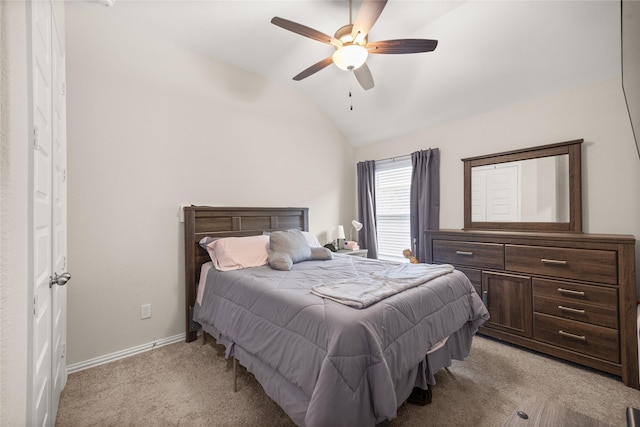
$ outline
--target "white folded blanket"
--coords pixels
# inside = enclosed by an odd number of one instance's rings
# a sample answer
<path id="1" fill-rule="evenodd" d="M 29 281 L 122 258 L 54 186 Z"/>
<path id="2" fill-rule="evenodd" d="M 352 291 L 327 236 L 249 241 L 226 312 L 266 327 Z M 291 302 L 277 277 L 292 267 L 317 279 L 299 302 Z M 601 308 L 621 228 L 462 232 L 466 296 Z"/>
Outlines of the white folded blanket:
<path id="1" fill-rule="evenodd" d="M 401 264 L 400 266 L 370 274 L 342 280 L 331 284 L 312 286 L 311 293 L 359 309 L 365 308 L 381 300 L 406 290 L 420 285 L 442 275 L 450 273 L 454 270 L 453 266 L 446 264 L 439 265 L 431 264 Z"/>

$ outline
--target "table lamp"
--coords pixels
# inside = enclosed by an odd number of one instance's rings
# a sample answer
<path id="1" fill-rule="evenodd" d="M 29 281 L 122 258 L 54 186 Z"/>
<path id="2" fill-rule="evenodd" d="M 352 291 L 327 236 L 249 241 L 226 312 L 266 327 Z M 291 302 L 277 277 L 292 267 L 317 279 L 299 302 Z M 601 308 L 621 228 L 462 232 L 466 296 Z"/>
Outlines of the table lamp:
<path id="1" fill-rule="evenodd" d="M 343 249 L 344 245 L 345 234 L 343 225 L 338 225 L 337 230 L 337 245 L 336 249 L 338 250 Z"/>

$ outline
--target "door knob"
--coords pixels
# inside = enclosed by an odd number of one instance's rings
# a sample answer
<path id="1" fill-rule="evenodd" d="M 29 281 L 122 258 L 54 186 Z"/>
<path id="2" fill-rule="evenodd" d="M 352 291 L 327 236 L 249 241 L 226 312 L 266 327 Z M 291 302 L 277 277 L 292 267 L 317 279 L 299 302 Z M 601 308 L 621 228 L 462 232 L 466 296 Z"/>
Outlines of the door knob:
<path id="1" fill-rule="evenodd" d="M 65 286 L 70 279 L 71 279 L 71 275 L 67 272 L 60 274 L 59 276 L 56 272 L 54 275 L 50 277 L 50 288 L 54 285 Z"/>

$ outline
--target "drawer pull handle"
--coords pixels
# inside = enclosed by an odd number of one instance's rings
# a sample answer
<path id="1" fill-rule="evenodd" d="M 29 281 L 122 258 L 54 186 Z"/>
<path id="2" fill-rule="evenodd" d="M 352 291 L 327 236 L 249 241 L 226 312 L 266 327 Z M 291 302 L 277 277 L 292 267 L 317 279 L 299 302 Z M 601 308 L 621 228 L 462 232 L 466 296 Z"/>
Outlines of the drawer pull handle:
<path id="1" fill-rule="evenodd" d="M 586 341 L 586 337 L 583 335 L 578 335 L 559 330 L 558 333 L 563 336 L 566 337 L 571 338 L 582 341 Z"/>
<path id="2" fill-rule="evenodd" d="M 558 288 L 557 290 L 559 293 L 563 293 L 575 296 L 585 296 L 585 292 L 581 291 L 576 291 L 562 288 Z"/>
<path id="3" fill-rule="evenodd" d="M 458 255 L 465 256 L 472 256 L 473 254 L 473 252 L 469 251 L 456 251 L 457 256 Z"/>
<path id="4" fill-rule="evenodd" d="M 585 314 L 585 310 L 583 309 L 578 309 L 567 307 L 565 307 L 561 305 L 559 305 L 558 308 L 560 311 L 564 311 L 572 313 L 581 314 Z"/>
<path id="5" fill-rule="evenodd" d="M 565 260 L 560 260 L 546 259 L 542 258 L 541 261 L 543 264 L 554 265 L 567 265 L 567 261 Z"/>

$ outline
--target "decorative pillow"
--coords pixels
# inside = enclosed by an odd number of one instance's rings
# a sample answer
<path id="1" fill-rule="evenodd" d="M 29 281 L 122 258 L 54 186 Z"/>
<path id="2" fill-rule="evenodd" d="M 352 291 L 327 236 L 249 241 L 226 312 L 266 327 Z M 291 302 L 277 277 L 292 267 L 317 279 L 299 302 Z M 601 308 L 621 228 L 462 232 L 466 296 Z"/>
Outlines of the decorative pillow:
<path id="1" fill-rule="evenodd" d="M 223 238 L 215 239 L 207 245 L 207 250 L 213 263 L 215 268 L 220 271 L 227 271 L 259 266 L 267 264 L 268 256 L 269 236 L 257 235 L 258 236 L 235 237 Z"/>
<path id="2" fill-rule="evenodd" d="M 308 243 L 311 248 L 318 247 L 322 247 L 317 237 L 311 233 L 306 231 L 301 231 Z M 263 235 L 265 235 L 270 236 L 272 232 L 270 231 L 263 231 Z"/>
<path id="3" fill-rule="evenodd" d="M 288 271 L 292 269 L 293 262 L 290 256 L 283 252 L 277 252 L 269 251 L 268 262 L 271 268 L 278 270 Z"/>
<path id="4" fill-rule="evenodd" d="M 322 246 L 316 236 L 310 233 L 311 232 L 302 231 L 302 233 L 305 237 L 308 243 L 311 248 L 318 247 L 322 247 Z"/>
<path id="5" fill-rule="evenodd" d="M 329 249 L 322 247 L 311 247 L 311 260 L 329 260 L 333 259 L 333 251 L 332 253 Z"/>
<path id="6" fill-rule="evenodd" d="M 270 248 L 268 252 L 268 263 L 274 269 L 287 271 L 291 269 L 294 263 L 310 260 L 328 260 L 333 259 L 333 253 L 327 249 L 322 247 L 310 247 L 304 234 L 298 230 L 290 230 L 286 231 L 279 231 L 271 233 L 270 238 Z"/>
<path id="7" fill-rule="evenodd" d="M 207 237 L 203 237 L 199 242 L 200 245 L 203 249 L 208 250 L 207 245 L 214 241 L 220 239 L 218 238 L 211 237 L 209 236 L 205 236 Z"/>
<path id="8" fill-rule="evenodd" d="M 292 230 L 272 232 L 270 236 L 270 249 L 274 252 L 282 252 L 289 255 L 293 263 L 296 263 L 310 259 L 311 253 L 311 249 L 306 239 L 300 230 L 293 229 Z"/>

